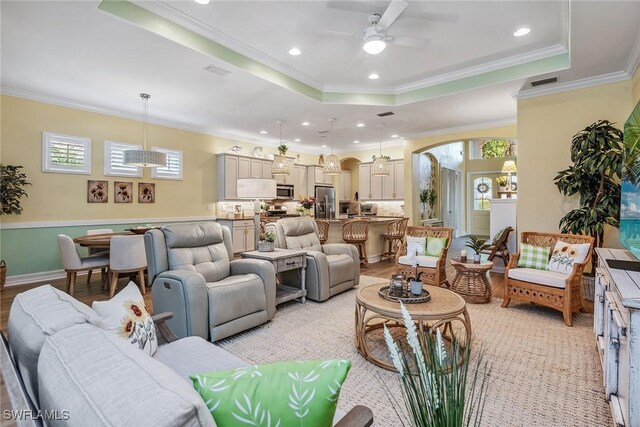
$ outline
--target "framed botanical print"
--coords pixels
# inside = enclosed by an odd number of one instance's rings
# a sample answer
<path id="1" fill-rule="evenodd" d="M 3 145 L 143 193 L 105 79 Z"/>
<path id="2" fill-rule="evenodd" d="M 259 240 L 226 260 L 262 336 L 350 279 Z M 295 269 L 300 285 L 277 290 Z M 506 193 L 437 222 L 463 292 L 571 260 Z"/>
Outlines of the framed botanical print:
<path id="1" fill-rule="evenodd" d="M 88 180 L 87 193 L 87 203 L 108 203 L 108 181 L 96 180 Z"/>
<path id="2" fill-rule="evenodd" d="M 138 203 L 155 203 L 155 183 L 142 183 L 142 182 L 138 184 Z"/>
<path id="3" fill-rule="evenodd" d="M 133 186 L 133 182 L 123 182 L 116 181 L 114 184 L 114 203 L 132 203 L 133 199 L 133 192 L 132 190 Z"/>

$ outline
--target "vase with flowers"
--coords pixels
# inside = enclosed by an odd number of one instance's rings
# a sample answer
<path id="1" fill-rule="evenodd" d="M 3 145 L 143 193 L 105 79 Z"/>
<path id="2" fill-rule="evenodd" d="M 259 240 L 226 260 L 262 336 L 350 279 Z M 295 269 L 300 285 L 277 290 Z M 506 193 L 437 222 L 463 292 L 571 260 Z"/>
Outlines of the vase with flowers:
<path id="1" fill-rule="evenodd" d="M 300 202 L 300 204 L 305 211 L 305 215 L 307 216 L 311 216 L 311 210 L 315 205 L 316 200 L 315 197 L 309 196 L 308 197 L 302 198 Z"/>

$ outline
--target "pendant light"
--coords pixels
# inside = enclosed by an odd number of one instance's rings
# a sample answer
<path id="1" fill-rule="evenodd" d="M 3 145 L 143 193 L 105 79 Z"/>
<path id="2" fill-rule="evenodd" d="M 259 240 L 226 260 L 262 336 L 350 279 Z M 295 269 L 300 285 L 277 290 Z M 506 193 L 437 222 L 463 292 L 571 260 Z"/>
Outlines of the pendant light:
<path id="1" fill-rule="evenodd" d="M 288 160 L 283 153 L 278 153 L 280 154 L 274 155 L 274 160 L 272 164 L 272 176 L 283 176 L 285 177 L 290 175 L 291 171 L 290 165 Z M 280 120 L 278 121 L 279 127 L 279 131 L 280 135 L 279 137 L 280 145 L 282 145 L 282 123 L 284 123 Z"/>
<path id="2" fill-rule="evenodd" d="M 383 157 L 381 149 L 382 145 L 382 139 L 381 134 L 382 128 L 385 124 L 378 124 L 379 132 L 380 149 L 379 154 L 375 159 L 372 166 L 372 176 L 390 176 L 390 170 L 389 165 L 387 159 Z"/>
<path id="3" fill-rule="evenodd" d="M 328 175 L 332 176 L 341 174 L 341 169 L 340 162 L 337 156 L 333 154 L 333 123 L 337 119 L 333 118 L 329 120 L 331 124 L 331 155 L 327 156 L 324 163 L 324 167 L 323 171 L 324 175 Z"/>
<path id="4" fill-rule="evenodd" d="M 143 150 L 124 150 L 124 164 L 133 166 L 144 167 L 165 167 L 167 162 L 166 154 L 162 152 L 149 150 L 147 149 L 148 131 L 148 103 L 150 98 L 149 94 L 140 93 L 140 98 L 142 99 L 144 112 L 143 135 Z"/>

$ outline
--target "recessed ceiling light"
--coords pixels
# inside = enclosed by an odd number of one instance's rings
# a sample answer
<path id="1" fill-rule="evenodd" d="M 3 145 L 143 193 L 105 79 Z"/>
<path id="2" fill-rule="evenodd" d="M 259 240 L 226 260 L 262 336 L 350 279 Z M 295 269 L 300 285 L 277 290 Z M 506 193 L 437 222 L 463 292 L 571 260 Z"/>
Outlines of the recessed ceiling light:
<path id="1" fill-rule="evenodd" d="M 363 127 L 366 125 L 363 123 L 357 123 L 357 125 L 355 126 L 359 127 Z"/>
<path id="2" fill-rule="evenodd" d="M 321 148 L 327 148 L 327 145 L 323 145 L 325 144 L 321 145 Z"/>
<path id="3" fill-rule="evenodd" d="M 391 135 L 392 138 L 396 138 L 400 137 L 396 134 Z"/>
<path id="4" fill-rule="evenodd" d="M 290 55 L 295 56 L 299 56 L 301 54 L 301 50 L 295 47 L 292 47 L 288 52 Z"/>
<path id="5" fill-rule="evenodd" d="M 305 121 L 300 124 L 303 126 L 308 126 L 311 124 L 307 121 Z"/>
<path id="6" fill-rule="evenodd" d="M 203 5 L 209 4 L 210 2 L 210 0 L 193 0 L 197 3 Z"/>
<path id="7" fill-rule="evenodd" d="M 266 134 L 269 133 L 265 130 L 262 130 L 261 129 L 260 134 Z"/>
<path id="8" fill-rule="evenodd" d="M 296 138 L 295 137 L 294 142 L 299 142 L 302 140 L 300 138 Z"/>
<path id="9" fill-rule="evenodd" d="M 355 144 L 357 144 L 361 141 L 357 140 L 354 140 L 353 143 Z"/>
<path id="10" fill-rule="evenodd" d="M 380 77 L 380 75 L 376 73 L 371 73 L 368 77 L 369 79 L 374 80 L 379 79 Z"/>
<path id="11" fill-rule="evenodd" d="M 523 27 L 521 28 L 520 28 L 513 33 L 513 35 L 517 37 L 521 37 L 530 33 L 531 29 L 527 27 Z"/>

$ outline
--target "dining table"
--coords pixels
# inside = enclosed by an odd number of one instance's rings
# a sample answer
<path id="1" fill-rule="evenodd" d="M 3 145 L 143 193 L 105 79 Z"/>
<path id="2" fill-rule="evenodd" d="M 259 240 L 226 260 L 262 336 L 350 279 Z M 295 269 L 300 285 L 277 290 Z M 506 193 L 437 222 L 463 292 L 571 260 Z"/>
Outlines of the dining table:
<path id="1" fill-rule="evenodd" d="M 102 234 L 88 235 L 79 236 L 74 238 L 73 242 L 83 247 L 99 249 L 110 249 L 110 243 L 112 236 L 134 236 L 135 233 L 128 231 L 123 232 L 119 232 Z"/>

